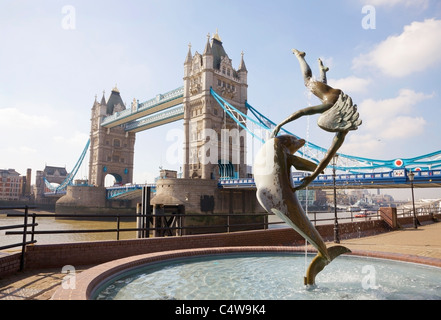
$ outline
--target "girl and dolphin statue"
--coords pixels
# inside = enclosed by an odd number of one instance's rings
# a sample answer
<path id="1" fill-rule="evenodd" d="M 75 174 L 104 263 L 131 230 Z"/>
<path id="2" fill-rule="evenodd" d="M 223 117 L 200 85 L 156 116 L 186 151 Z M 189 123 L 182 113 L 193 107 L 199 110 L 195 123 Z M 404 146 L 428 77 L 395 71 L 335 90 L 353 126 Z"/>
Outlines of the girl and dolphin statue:
<path id="1" fill-rule="evenodd" d="M 346 135 L 351 130 L 356 130 L 361 123 L 356 105 L 352 104 L 352 99 L 342 92 L 327 85 L 326 73 L 329 69 L 324 67 L 322 62 L 319 58 L 320 76 L 319 82 L 314 79 L 310 68 L 304 58 L 306 53 L 293 49 L 294 53 L 299 61 L 306 87 L 321 100 L 322 104 L 302 109 L 295 112 L 275 128 L 270 138 L 263 146 L 258 153 L 254 165 L 254 177 L 257 189 L 257 200 L 267 212 L 275 214 L 295 230 L 317 249 L 318 253 L 310 264 L 305 277 L 305 285 L 315 285 L 315 277 L 324 267 L 341 254 L 351 252 L 348 248 L 339 245 L 328 248 L 320 235 L 307 216 L 297 198 L 296 191 L 307 187 L 327 166 L 343 143 Z M 318 122 L 319 127 L 327 131 L 336 133 L 332 145 L 321 162 L 317 164 L 294 155 L 305 143 L 304 139 L 299 139 L 291 135 L 277 136 L 282 126 L 303 116 L 321 113 Z M 298 170 L 314 172 L 312 174 L 304 178 L 299 186 L 294 187 L 292 181 L 291 166 Z"/>

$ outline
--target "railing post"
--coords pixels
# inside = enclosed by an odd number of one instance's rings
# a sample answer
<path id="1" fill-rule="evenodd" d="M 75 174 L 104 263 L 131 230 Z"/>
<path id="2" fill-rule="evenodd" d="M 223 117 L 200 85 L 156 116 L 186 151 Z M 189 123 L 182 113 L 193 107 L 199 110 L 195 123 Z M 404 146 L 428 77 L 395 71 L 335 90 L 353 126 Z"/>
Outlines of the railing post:
<path id="1" fill-rule="evenodd" d="M 178 227 L 179 227 L 178 231 L 178 235 L 181 236 L 182 236 L 183 224 L 183 216 L 185 213 L 185 206 L 183 205 L 179 205 L 178 208 L 179 220 Z"/>
<path id="2" fill-rule="evenodd" d="M 120 215 L 117 215 L 117 238 L 118 242 L 120 239 L 120 235 L 119 237 L 120 233 Z"/>
<path id="3" fill-rule="evenodd" d="M 142 203 L 137 203 L 136 209 L 136 213 L 137 217 L 136 218 L 136 227 L 138 230 L 136 231 L 137 237 L 138 239 L 143 238 L 144 226 L 144 218 L 142 215 Z"/>
<path id="4" fill-rule="evenodd" d="M 22 250 L 21 254 L 20 265 L 20 271 L 23 271 L 24 269 L 26 245 L 27 232 L 28 216 L 28 207 L 26 204 L 25 209 L 24 220 L 23 231 Z"/>
<path id="5" fill-rule="evenodd" d="M 31 242 L 34 242 L 34 237 L 35 227 L 36 215 L 34 212 L 32 215 L 32 220 L 31 235 Z"/>
<path id="6" fill-rule="evenodd" d="M 150 218 L 152 217 L 151 206 L 151 187 L 143 187 L 142 192 L 142 222 L 144 230 L 142 232 L 142 238 L 149 238 L 150 236 Z"/>
<path id="7" fill-rule="evenodd" d="M 267 230 L 268 229 L 269 217 L 269 216 L 267 212 L 264 216 L 264 230 Z"/>

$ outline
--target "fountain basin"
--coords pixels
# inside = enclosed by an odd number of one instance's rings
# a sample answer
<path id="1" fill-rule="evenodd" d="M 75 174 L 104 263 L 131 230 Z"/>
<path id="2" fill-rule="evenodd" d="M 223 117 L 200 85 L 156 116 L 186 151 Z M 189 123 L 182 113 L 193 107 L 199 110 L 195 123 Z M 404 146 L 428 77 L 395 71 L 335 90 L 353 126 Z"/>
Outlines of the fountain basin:
<path id="1" fill-rule="evenodd" d="M 52 299 L 133 299 L 211 299 L 217 300 L 236 299 L 441 299 L 441 260 L 406 255 L 360 251 L 340 257 L 327 266 L 317 278 L 317 287 L 308 289 L 303 286 L 303 276 L 305 272 L 305 259 L 303 248 L 285 247 L 234 247 L 232 248 L 215 248 L 172 251 L 142 255 L 117 260 L 97 266 L 83 272 L 77 276 L 75 289 L 58 289 Z M 120 285 L 124 287 L 138 282 L 144 283 L 144 288 L 140 286 L 140 292 L 156 292 L 152 295 L 141 296 L 137 293 L 109 295 L 102 294 L 111 286 Z M 178 292 L 187 278 L 197 279 L 198 286 L 203 278 L 208 289 L 201 298 L 197 294 L 202 288 L 190 289 L 182 293 Z M 223 282 L 214 281 L 220 276 L 218 267 L 231 272 L 235 265 L 242 265 L 242 270 L 238 269 L 239 278 L 224 278 Z M 159 288 L 167 288 L 162 292 L 147 281 L 153 273 L 157 282 L 162 273 L 173 279 L 172 283 L 159 283 Z M 232 289 L 236 295 L 215 289 L 222 284 L 235 283 L 239 286 Z M 243 290 L 248 285 L 262 288 L 257 291 L 260 296 L 252 296 L 249 290 Z M 398 288 L 391 288 L 382 279 L 392 279 L 392 275 L 399 277 L 391 282 L 398 283 Z M 355 265 L 342 273 L 342 268 L 349 263 Z M 240 261 L 235 259 L 253 259 L 252 265 L 247 265 L 248 261 Z M 191 277 L 194 266 L 199 276 Z M 404 278 L 402 268 L 410 270 Z M 273 291 L 284 292 L 283 296 L 273 294 Z M 212 292 L 222 292 L 222 296 L 214 296 Z M 176 288 L 169 287 L 173 283 L 179 284 Z M 197 265 L 208 262 L 208 266 Z M 209 274 L 213 270 L 216 277 Z M 263 291 L 264 287 L 269 287 L 268 291 Z M 400 260 L 413 263 L 396 262 Z M 187 289 L 191 284 L 185 283 Z M 258 264 L 264 266 L 263 271 Z M 240 293 L 245 292 L 248 296 Z"/>

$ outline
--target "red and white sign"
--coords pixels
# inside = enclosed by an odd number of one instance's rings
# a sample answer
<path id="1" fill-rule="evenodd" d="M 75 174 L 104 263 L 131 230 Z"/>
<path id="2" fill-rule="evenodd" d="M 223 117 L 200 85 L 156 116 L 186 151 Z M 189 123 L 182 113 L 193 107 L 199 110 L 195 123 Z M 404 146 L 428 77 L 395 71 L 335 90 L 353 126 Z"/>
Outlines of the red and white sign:
<path id="1" fill-rule="evenodd" d="M 404 163 L 401 159 L 397 159 L 394 161 L 394 165 L 397 167 L 402 167 Z"/>

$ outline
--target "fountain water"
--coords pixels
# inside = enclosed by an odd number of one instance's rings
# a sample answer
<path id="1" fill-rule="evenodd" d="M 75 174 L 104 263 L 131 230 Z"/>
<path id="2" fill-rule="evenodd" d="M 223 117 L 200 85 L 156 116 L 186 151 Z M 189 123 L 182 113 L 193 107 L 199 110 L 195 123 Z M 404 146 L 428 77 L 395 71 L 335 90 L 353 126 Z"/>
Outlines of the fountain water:
<path id="1" fill-rule="evenodd" d="M 189 258 L 147 265 L 109 280 L 95 291 L 94 299 L 140 299 L 153 300 L 157 299 L 200 300 L 253 300 L 257 299 L 274 300 L 309 299 L 367 299 L 371 300 L 404 299 L 441 299 L 441 269 L 416 264 L 399 262 L 388 260 L 347 256 L 343 256 L 336 260 L 316 277 L 320 279 L 318 285 L 306 287 L 293 275 L 300 274 L 303 268 L 303 258 L 301 254 L 281 253 L 253 253 L 247 254 L 214 255 Z"/>

